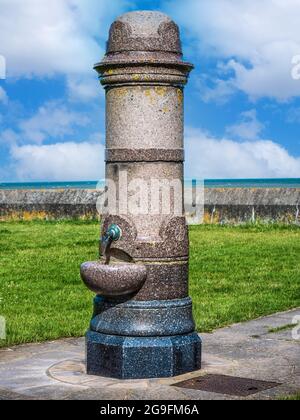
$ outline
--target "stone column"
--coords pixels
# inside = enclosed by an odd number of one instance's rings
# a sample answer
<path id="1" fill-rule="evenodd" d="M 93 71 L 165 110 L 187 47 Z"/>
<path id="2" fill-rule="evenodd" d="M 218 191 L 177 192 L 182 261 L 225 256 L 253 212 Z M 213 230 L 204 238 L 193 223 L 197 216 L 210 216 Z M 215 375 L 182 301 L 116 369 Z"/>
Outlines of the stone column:
<path id="1" fill-rule="evenodd" d="M 126 262 L 130 274 L 133 265 L 143 265 L 147 271 L 146 279 L 136 292 L 121 297 L 107 298 L 99 295 L 95 300 L 95 312 L 87 338 L 88 373 L 125 378 L 141 378 L 174 376 L 198 369 L 201 363 L 201 341 L 196 333 L 192 313 L 192 303 L 188 293 L 188 269 L 189 251 L 188 230 L 184 216 L 183 195 L 183 164 L 184 160 L 183 121 L 183 90 L 193 66 L 183 61 L 179 31 L 177 25 L 165 15 L 157 12 L 132 12 L 124 15 L 117 19 L 111 27 L 105 58 L 95 68 L 106 91 L 106 178 L 110 181 L 108 185 L 108 208 L 103 220 L 102 238 L 113 224 L 121 229 L 121 238 L 110 246 L 111 263 L 117 265 Z M 127 280 L 120 273 L 120 282 Z M 102 242 L 102 255 L 105 250 Z"/>

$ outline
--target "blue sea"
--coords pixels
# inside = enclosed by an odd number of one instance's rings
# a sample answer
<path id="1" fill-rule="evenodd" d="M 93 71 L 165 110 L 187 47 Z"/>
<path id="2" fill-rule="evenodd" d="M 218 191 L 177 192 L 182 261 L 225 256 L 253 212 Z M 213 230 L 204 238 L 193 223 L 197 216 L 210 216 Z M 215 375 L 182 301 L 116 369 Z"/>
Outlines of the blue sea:
<path id="1" fill-rule="evenodd" d="M 205 180 L 205 187 L 208 188 L 300 188 L 300 178 L 295 178 L 291 179 L 239 179 L 217 180 Z M 86 181 L 80 182 L 48 182 L 14 183 L 0 183 L 0 190 L 41 190 L 48 189 L 46 190 L 65 189 L 96 189 L 98 182 L 96 181 Z M 192 185 L 193 180 L 186 180 L 186 186 Z"/>

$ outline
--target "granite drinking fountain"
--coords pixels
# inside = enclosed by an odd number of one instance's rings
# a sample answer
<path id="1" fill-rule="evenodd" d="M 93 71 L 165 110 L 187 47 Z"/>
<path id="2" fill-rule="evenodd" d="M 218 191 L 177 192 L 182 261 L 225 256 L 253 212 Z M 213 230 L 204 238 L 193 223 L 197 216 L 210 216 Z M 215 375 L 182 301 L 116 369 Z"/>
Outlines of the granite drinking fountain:
<path id="1" fill-rule="evenodd" d="M 106 191 L 106 210 L 102 219 L 101 256 L 100 261 L 84 263 L 81 268 L 82 278 L 88 288 L 95 293 L 94 313 L 86 339 L 87 374 L 124 379 L 134 379 L 170 377 L 201 369 L 201 340 L 196 332 L 188 289 L 189 249 L 188 229 L 184 213 L 183 174 L 184 170 L 183 115 L 183 90 L 193 66 L 183 61 L 180 37 L 178 26 L 166 15 L 156 12 L 132 12 L 119 17 L 111 26 L 106 55 L 101 63 L 95 66 L 106 92 L 106 178 L 109 182 Z M 167 183 L 170 187 L 169 212 L 163 204 Z M 152 205 L 150 211 L 145 211 L 145 206 L 135 207 L 143 199 Z M 154 184 L 162 186 L 155 194 Z M 138 190 L 140 199 L 136 199 Z"/>

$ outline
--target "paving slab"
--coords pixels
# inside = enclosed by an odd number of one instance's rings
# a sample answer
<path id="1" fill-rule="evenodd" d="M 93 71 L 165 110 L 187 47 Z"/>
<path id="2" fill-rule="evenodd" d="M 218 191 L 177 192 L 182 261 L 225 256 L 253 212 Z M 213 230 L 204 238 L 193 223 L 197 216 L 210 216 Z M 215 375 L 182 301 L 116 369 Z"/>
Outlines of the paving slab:
<path id="1" fill-rule="evenodd" d="M 300 340 L 293 339 L 291 324 L 296 316 L 300 316 L 300 308 L 247 322 L 235 325 L 215 331 L 211 334 L 201 334 L 203 341 L 203 370 L 173 378 L 124 381 L 87 375 L 85 368 L 85 343 L 83 338 L 65 339 L 39 344 L 24 345 L 0 350 L 0 400 L 143 400 L 167 400 L 171 401 L 256 399 L 269 400 L 295 394 L 300 391 Z M 280 385 L 245 398 L 178 387 L 175 384 L 207 374 L 223 375 L 275 382 Z M 278 328 L 277 332 L 271 331 Z"/>

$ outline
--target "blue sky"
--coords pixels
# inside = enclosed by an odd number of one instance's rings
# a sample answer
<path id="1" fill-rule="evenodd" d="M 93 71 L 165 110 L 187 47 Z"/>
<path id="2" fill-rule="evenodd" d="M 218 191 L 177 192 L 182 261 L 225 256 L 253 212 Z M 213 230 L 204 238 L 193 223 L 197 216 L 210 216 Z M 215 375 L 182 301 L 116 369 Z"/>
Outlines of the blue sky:
<path id="1" fill-rule="evenodd" d="M 186 144 L 187 152 L 186 173 L 187 177 L 220 178 L 300 177 L 300 0 L 160 0 L 152 1 L 130 0 L 26 0 L 0 0 L 0 181 L 61 181 L 101 179 L 104 175 L 104 94 L 92 69 L 94 63 L 103 57 L 109 26 L 118 15 L 133 10 L 159 10 L 170 15 L 180 25 L 185 58 L 196 66 L 186 89 L 185 109 L 186 113 Z"/>

